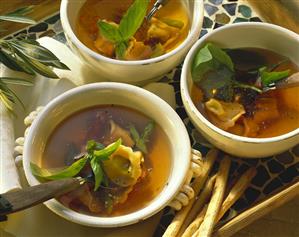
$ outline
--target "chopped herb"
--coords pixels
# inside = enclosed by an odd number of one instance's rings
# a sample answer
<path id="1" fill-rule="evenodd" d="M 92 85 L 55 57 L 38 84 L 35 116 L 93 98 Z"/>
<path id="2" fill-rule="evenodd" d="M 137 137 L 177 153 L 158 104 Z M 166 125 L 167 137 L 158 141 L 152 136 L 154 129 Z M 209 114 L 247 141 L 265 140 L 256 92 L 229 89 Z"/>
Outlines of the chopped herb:
<path id="1" fill-rule="evenodd" d="M 154 121 L 150 121 L 146 126 L 144 129 L 143 134 L 142 132 L 141 136 L 137 130 L 134 125 L 130 125 L 130 132 L 132 136 L 135 143 L 135 146 L 141 151 L 146 154 L 148 153 L 148 151 L 146 145 L 146 144 L 149 140 L 150 135 L 151 135 L 153 130 L 155 126 L 155 125 Z"/>
<path id="2" fill-rule="evenodd" d="M 269 72 L 266 67 L 263 67 L 259 69 L 259 72 L 262 84 L 263 87 L 267 87 L 276 82 L 289 76 L 289 74 L 290 70 L 280 71 L 279 72 L 275 71 Z"/>

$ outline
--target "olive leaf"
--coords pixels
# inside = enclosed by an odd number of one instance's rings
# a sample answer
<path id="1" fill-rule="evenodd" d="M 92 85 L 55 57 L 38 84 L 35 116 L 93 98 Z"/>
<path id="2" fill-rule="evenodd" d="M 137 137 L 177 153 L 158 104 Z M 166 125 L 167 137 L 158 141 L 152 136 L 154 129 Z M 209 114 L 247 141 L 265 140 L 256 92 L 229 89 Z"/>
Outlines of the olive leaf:
<path id="1" fill-rule="evenodd" d="M 33 12 L 32 11 L 34 7 L 33 5 L 29 6 L 28 6 L 20 8 L 12 12 L 8 13 L 4 15 L 0 15 L 0 20 L 3 21 L 8 21 L 20 23 L 29 24 L 36 24 L 36 21 L 28 17 L 24 16 L 25 15 L 31 12 Z"/>
<path id="2" fill-rule="evenodd" d="M 70 69 L 64 64 L 50 51 L 39 44 L 36 40 L 28 39 L 26 35 L 19 35 L 9 39 L 0 39 L 0 62 L 4 64 L 7 67 L 15 71 L 24 72 L 31 75 L 35 75 L 37 73 L 50 78 L 58 78 L 58 76 L 54 73 L 52 68 L 57 68 L 67 70 Z M 13 80 L 5 78 L 2 81 L 0 76 L 0 99 L 4 104 L 8 110 L 12 112 L 13 109 L 11 104 L 18 100 L 23 107 L 23 105 L 15 93 L 6 86 L 6 83 L 25 85 L 30 85 L 24 79 L 21 83 L 21 79 Z M 26 6 L 4 15 L 0 15 L 0 21 L 9 21 L 21 23 L 33 24 L 37 23 L 32 19 L 25 16 L 33 10 L 34 6 Z"/>
<path id="3" fill-rule="evenodd" d="M 72 165 L 65 168 L 61 170 L 57 171 L 52 171 L 47 169 L 41 168 L 35 164 L 34 163 L 30 163 L 30 166 L 32 174 L 38 177 L 48 180 L 55 180 L 60 179 L 73 177 L 77 175 L 83 168 L 88 160 L 87 157 L 83 157 L 85 158 L 80 159 L 72 164 Z"/>
<path id="4" fill-rule="evenodd" d="M 32 86 L 33 84 L 32 82 L 21 78 L 9 77 L 1 77 L 0 80 L 2 82 L 8 84 L 20 85 L 27 86 Z"/>

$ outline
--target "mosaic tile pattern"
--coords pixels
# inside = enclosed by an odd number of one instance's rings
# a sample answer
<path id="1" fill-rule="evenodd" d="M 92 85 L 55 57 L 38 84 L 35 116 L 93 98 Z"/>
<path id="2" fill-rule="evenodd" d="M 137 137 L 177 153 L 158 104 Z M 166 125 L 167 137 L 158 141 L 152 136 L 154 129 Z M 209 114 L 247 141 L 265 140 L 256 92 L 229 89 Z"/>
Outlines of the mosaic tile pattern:
<path id="1" fill-rule="evenodd" d="M 298 179 L 299 175 L 299 144 L 290 150 L 276 156 L 262 159 L 246 160 L 248 159 L 233 159 L 231 167 L 229 180 L 232 181 L 238 177 L 250 167 L 255 166 L 257 170 L 257 174 L 243 195 L 227 213 L 220 224 L 222 224 L 234 216 L 252 205 L 265 199 L 269 195 L 281 190 L 282 188 Z M 200 37 L 217 28 L 227 24 L 242 22 L 262 22 L 261 18 L 247 5 L 241 0 L 204 0 L 205 17 L 204 17 L 203 26 Z M 177 103 L 176 111 L 184 122 L 190 136 L 192 147 L 200 151 L 205 155 L 211 146 L 201 135 L 195 128 L 190 121 L 183 106 L 180 94 L 180 77 L 182 65 L 179 65 L 160 80 L 173 86 L 175 91 L 176 105 Z M 13 35 L 14 36 L 22 34 L 34 39 L 46 36 L 52 37 L 66 44 L 66 42 L 61 25 L 59 13 L 54 15 L 43 20 L 35 26 L 31 26 Z M 166 228 L 173 218 L 174 212 L 169 208 L 165 208 L 164 214 L 154 235 L 156 237 L 162 236 Z M 218 168 L 218 163 L 215 163 L 214 171 Z"/>

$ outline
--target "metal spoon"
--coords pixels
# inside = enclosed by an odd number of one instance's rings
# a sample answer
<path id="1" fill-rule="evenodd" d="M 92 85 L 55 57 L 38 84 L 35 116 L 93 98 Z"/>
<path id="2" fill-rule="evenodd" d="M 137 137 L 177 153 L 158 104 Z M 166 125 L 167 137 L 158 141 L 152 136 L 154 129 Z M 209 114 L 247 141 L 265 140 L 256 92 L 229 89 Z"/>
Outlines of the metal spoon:
<path id="1" fill-rule="evenodd" d="M 148 21 L 149 22 L 155 13 L 163 6 L 169 1 L 167 0 L 157 0 L 154 4 L 152 8 L 145 18 L 147 22 Z"/>
<path id="2" fill-rule="evenodd" d="M 63 179 L 55 181 L 52 181 L 34 186 L 28 187 L 17 191 L 5 193 L 0 195 L 0 221 L 3 221 L 7 219 L 6 215 L 23 210 L 44 202 L 50 199 L 54 198 L 71 191 L 76 189 L 82 185 L 86 181 L 79 177 L 77 178 L 71 178 Z"/>

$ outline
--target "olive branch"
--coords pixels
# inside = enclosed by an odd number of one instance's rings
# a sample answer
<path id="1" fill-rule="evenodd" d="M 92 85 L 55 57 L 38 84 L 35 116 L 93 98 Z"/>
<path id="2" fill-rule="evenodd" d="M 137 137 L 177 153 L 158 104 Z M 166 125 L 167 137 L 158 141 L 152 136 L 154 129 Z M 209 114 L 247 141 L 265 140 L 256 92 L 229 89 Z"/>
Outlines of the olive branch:
<path id="1" fill-rule="evenodd" d="M 19 35 L 9 39 L 0 39 L 0 62 L 12 70 L 26 73 L 30 75 L 34 75 L 38 74 L 50 78 L 59 78 L 52 69 L 55 68 L 69 70 L 69 68 L 58 59 L 54 54 L 44 47 L 39 44 L 36 40 L 29 39 L 27 35 Z M 18 97 L 8 86 L 10 84 L 14 84 L 27 86 L 31 86 L 32 83 L 22 78 L 6 77 L 0 77 L 0 99 L 9 111 L 13 111 L 12 104 L 17 101 L 23 106 L 22 102 Z M 0 15 L 0 25 L 2 21 L 8 21 L 26 24 L 34 24 L 37 22 L 25 15 L 33 11 L 34 6 L 26 6 L 4 15 Z"/>

